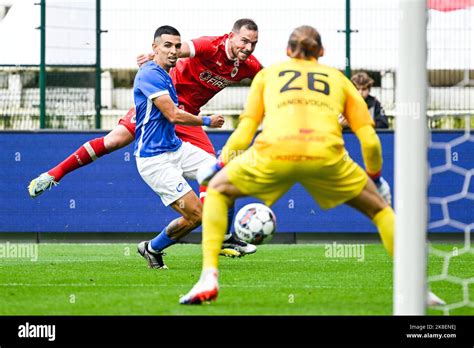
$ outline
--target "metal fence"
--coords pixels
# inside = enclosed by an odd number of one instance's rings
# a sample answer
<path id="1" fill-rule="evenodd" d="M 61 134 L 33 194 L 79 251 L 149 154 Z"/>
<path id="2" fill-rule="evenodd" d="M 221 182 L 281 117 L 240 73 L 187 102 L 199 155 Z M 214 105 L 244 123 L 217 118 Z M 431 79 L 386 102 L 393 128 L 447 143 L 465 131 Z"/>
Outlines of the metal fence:
<path id="1" fill-rule="evenodd" d="M 35 0 L 23 0 L 0 9 L 0 41 L 0 129 L 34 129 L 41 128 L 90 129 L 94 128 L 111 129 L 133 103 L 132 86 L 137 67 L 135 61 L 138 54 L 150 51 L 154 31 L 159 25 L 168 24 L 178 27 L 184 40 L 229 32 L 234 21 L 243 17 L 253 18 L 259 24 L 259 41 L 254 55 L 266 66 L 286 58 L 285 49 L 288 36 L 293 28 L 302 24 L 314 25 L 321 32 L 326 53 L 321 62 L 351 73 L 366 70 L 375 82 L 371 93 L 379 99 L 392 120 L 395 115 L 395 92 L 397 77 L 398 23 L 398 0 L 386 1 L 372 0 L 298 1 L 291 3 L 281 0 L 241 1 L 237 4 L 207 0 L 199 2 L 184 0 L 174 3 L 166 3 L 149 0 L 74 0 L 43 0 L 41 5 L 35 4 Z M 473 33 L 474 13 L 473 8 L 455 9 L 445 0 L 446 8 L 429 9 L 428 35 L 429 115 L 433 116 L 430 123 L 434 127 L 454 128 L 461 127 L 464 121 L 455 116 L 472 115 L 474 108 L 474 37 Z M 218 111 L 228 115 L 238 115 L 245 102 L 248 88 L 245 84 L 224 89 L 202 109 L 206 112 Z M 429 6 L 436 2 L 428 1 Z"/>

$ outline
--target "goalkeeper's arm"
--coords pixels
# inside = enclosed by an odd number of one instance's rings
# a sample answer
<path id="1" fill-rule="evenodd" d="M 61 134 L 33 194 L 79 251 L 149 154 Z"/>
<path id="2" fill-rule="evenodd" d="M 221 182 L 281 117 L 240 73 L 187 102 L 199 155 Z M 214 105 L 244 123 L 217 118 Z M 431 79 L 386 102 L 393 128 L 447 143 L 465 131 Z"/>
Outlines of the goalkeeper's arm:
<path id="1" fill-rule="evenodd" d="M 383 160 L 382 159 L 382 150 L 380 140 L 375 131 L 372 125 L 367 125 L 358 129 L 355 133 L 360 142 L 364 162 L 366 170 L 369 176 L 375 181 L 376 181 L 380 178 L 381 174 Z"/>
<path id="2" fill-rule="evenodd" d="M 243 118 L 236 129 L 228 140 L 222 151 L 222 153 L 214 164 L 207 166 L 202 166 L 198 171 L 196 177 L 197 181 L 202 185 L 207 185 L 210 180 L 230 161 L 242 151 L 248 148 L 258 127 L 258 122 L 251 118 Z"/>
<path id="3" fill-rule="evenodd" d="M 251 143 L 257 131 L 259 125 L 262 121 L 264 116 L 264 103 L 263 99 L 264 81 L 266 70 L 262 69 L 254 78 L 251 85 L 247 101 L 246 106 L 240 117 L 240 121 L 238 126 L 231 136 L 222 150 L 221 160 L 225 165 L 242 151 L 247 149 Z"/>
<path id="4" fill-rule="evenodd" d="M 364 100 L 359 93 L 350 80 L 340 74 L 344 84 L 346 97 L 344 115 L 350 127 L 358 138 L 361 144 L 363 157 L 366 170 L 370 177 L 376 180 L 380 175 L 382 167 L 382 151 L 380 141 L 374 129 L 374 123 Z"/>
<path id="5" fill-rule="evenodd" d="M 263 76 L 265 69 L 262 69 L 255 77 L 252 83 L 249 94 L 246 107 L 240 117 L 240 122 L 238 126 L 226 143 L 218 160 L 211 166 L 204 166 L 199 169 L 197 175 L 197 179 L 200 184 L 207 184 L 212 177 L 228 163 L 234 158 L 249 147 L 264 116 L 263 89 L 264 85 Z"/>
<path id="6" fill-rule="evenodd" d="M 392 198 L 389 185 L 381 175 L 382 165 L 382 150 L 380 141 L 372 125 L 367 125 L 360 128 L 355 132 L 361 144 L 362 152 L 367 174 L 374 182 L 380 195 L 390 206 Z"/>
<path id="7" fill-rule="evenodd" d="M 241 153 L 243 151 L 247 149 L 251 143 L 256 133 L 259 124 L 252 118 L 245 117 L 241 119 L 238 126 L 232 134 L 228 140 L 222 151 L 220 158 L 224 165 L 226 164 Z"/>
<path id="8" fill-rule="evenodd" d="M 358 138 L 361 144 L 363 158 L 367 174 L 374 181 L 381 196 L 391 205 L 391 199 L 390 188 L 387 182 L 381 177 L 382 165 L 382 150 L 380 140 L 375 131 L 373 121 L 369 113 L 365 102 L 350 81 L 344 77 L 346 84 L 346 101 L 344 113 L 351 128 Z"/>

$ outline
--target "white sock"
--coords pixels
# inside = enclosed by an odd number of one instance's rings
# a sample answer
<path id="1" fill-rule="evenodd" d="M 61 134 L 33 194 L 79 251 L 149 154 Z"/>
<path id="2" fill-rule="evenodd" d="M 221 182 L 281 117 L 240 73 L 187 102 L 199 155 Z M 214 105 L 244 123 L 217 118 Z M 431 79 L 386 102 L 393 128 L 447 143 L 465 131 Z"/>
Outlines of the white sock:
<path id="1" fill-rule="evenodd" d="M 216 268 L 210 267 L 212 268 L 203 269 L 201 274 L 200 279 L 203 280 L 208 276 L 210 275 L 214 275 L 214 273 L 217 277 L 218 273 L 218 269 Z"/>

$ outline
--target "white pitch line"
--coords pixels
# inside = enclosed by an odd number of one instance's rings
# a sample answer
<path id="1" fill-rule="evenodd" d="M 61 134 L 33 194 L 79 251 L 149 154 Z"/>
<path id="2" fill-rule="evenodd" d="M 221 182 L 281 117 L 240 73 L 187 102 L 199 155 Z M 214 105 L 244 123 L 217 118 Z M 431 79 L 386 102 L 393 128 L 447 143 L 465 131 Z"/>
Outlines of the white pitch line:
<path id="1" fill-rule="evenodd" d="M 0 285 L 0 287 L 128 287 L 132 288 L 137 287 L 167 287 L 170 285 L 161 283 L 157 284 L 99 284 L 93 283 L 89 284 L 81 283 L 69 283 L 71 284 L 63 283 L 56 284 L 50 283 L 40 283 L 36 284 L 26 283 L 5 283 Z M 249 285 L 223 285 L 219 287 L 224 288 L 269 288 L 274 286 L 274 284 L 259 285 L 257 284 Z M 321 289 L 328 289 L 339 288 L 338 286 L 320 285 L 302 285 L 298 286 L 289 286 L 289 288 Z M 354 289 L 363 289 L 366 287 L 358 286 L 350 286 L 344 285 L 343 288 Z M 366 288 L 386 289 L 390 289 L 391 287 L 380 286 L 378 287 L 371 286 Z M 182 286 L 186 286 L 190 284 L 182 284 Z M 176 285 L 181 285 L 179 284 L 173 284 Z"/>

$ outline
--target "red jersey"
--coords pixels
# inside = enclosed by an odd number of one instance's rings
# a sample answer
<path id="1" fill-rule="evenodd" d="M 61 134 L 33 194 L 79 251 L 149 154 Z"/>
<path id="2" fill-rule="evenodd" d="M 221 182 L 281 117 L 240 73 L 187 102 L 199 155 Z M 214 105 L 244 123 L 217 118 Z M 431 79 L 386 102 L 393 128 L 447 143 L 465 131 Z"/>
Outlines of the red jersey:
<path id="1" fill-rule="evenodd" d="M 226 48 L 228 44 L 228 34 L 218 37 L 202 37 L 188 42 L 192 56 L 188 58 L 179 59 L 175 67 L 171 69 L 170 75 L 175 85 L 180 105 L 185 106 L 186 111 L 197 115 L 202 107 L 213 97 L 224 88 L 230 85 L 238 82 L 246 78 L 253 78 L 262 68 L 258 60 L 252 54 L 244 61 L 234 60 L 229 57 Z"/>
<path id="2" fill-rule="evenodd" d="M 175 67 L 171 69 L 170 74 L 178 95 L 179 106 L 187 112 L 198 115 L 202 106 L 223 89 L 246 78 L 253 78 L 262 68 L 260 63 L 252 54 L 244 61 L 230 59 L 227 53 L 228 34 L 217 37 L 201 37 L 188 42 L 191 54 L 189 58 L 180 58 Z M 175 125 L 177 136 L 184 141 L 189 142 L 209 153 L 215 154 L 212 144 L 201 126 L 191 126 Z M 124 117 L 119 123 L 124 125 L 130 130 L 133 126 L 133 136 L 135 124 L 129 124 Z"/>
<path id="3" fill-rule="evenodd" d="M 188 42 L 191 54 L 189 58 L 179 59 L 175 67 L 171 69 L 170 75 L 175 85 L 180 106 L 187 112 L 198 115 L 202 106 L 223 89 L 246 78 L 253 78 L 262 68 L 260 62 L 251 54 L 245 61 L 233 60 L 228 56 L 226 48 L 228 44 L 228 34 L 217 37 L 202 37 Z M 210 153 L 209 146 L 213 149 L 208 137 L 201 126 L 190 126 L 176 125 L 176 132 L 179 137 L 184 140 L 183 135 L 193 144 Z"/>

